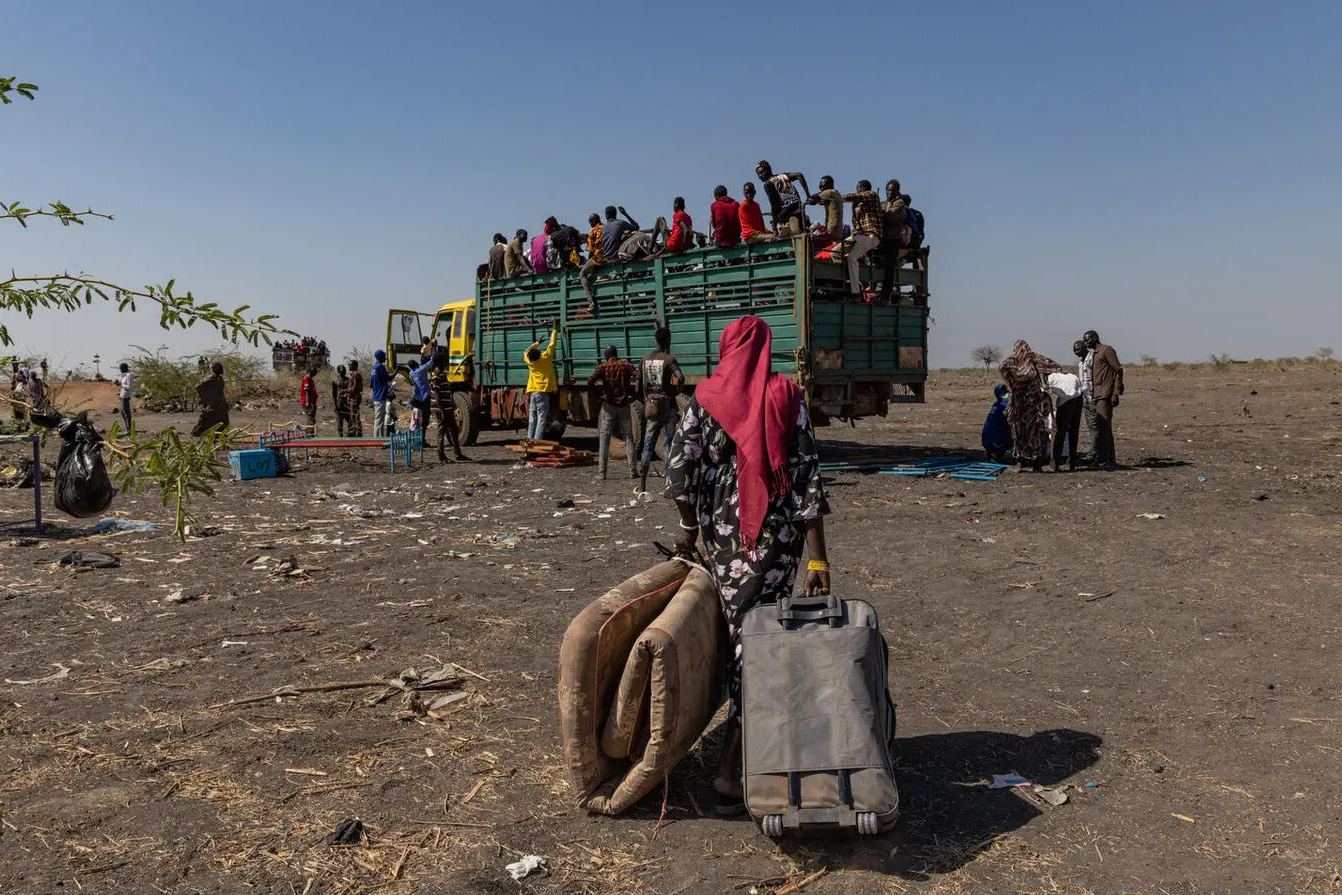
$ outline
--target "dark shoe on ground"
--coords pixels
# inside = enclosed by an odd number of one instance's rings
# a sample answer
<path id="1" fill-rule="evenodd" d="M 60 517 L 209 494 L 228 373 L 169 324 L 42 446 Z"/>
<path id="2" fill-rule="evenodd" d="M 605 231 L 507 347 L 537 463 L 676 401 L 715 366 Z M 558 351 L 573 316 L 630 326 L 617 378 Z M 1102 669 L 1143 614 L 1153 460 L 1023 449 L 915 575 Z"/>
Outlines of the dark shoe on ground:
<path id="1" fill-rule="evenodd" d="M 457 453 L 454 458 L 456 462 L 472 462 L 470 458 L 466 455 L 462 453 Z"/>

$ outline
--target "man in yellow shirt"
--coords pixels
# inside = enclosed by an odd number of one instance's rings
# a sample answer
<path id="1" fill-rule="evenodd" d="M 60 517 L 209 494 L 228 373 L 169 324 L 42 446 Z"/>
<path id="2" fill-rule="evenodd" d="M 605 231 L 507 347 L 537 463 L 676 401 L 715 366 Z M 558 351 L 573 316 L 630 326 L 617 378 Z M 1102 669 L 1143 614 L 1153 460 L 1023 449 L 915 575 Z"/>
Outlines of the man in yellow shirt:
<path id="1" fill-rule="evenodd" d="M 528 398 L 528 438 L 533 440 L 543 438 L 551 404 L 551 394 L 559 392 L 554 362 L 558 334 L 557 320 L 552 319 L 549 345 L 542 351 L 539 341 L 533 343 L 525 354 L 529 375 L 526 391 Z"/>

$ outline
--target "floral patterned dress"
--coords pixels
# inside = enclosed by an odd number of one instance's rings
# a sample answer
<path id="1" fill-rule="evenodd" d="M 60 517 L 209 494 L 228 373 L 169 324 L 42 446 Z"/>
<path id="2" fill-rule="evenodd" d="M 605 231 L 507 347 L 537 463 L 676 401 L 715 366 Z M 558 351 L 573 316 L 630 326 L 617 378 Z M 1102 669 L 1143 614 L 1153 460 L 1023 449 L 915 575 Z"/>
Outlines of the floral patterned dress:
<path id="1" fill-rule="evenodd" d="M 699 518 L 704 553 L 718 586 L 731 640 L 728 664 L 729 719 L 737 718 L 740 692 L 740 654 L 739 623 L 746 612 L 760 602 L 773 602 L 791 592 L 805 546 L 805 529 L 809 522 L 829 513 L 812 425 L 803 402 L 789 446 L 788 471 L 792 489 L 771 500 L 754 550 L 742 548 L 738 514 L 738 481 L 736 446 L 718 422 L 692 397 L 674 439 L 666 467 L 666 496 L 694 508 Z"/>

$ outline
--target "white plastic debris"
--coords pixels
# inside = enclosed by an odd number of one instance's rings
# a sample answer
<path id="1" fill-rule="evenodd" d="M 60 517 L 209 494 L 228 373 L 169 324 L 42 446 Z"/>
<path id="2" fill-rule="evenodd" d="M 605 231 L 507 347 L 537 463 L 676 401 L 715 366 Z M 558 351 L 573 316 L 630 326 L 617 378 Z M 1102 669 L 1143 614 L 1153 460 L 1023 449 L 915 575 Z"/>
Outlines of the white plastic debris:
<path id="1" fill-rule="evenodd" d="M 506 870 L 515 881 L 523 879 L 532 873 L 545 867 L 546 862 L 543 857 L 535 855 L 526 855 L 516 862 L 506 865 Z"/>

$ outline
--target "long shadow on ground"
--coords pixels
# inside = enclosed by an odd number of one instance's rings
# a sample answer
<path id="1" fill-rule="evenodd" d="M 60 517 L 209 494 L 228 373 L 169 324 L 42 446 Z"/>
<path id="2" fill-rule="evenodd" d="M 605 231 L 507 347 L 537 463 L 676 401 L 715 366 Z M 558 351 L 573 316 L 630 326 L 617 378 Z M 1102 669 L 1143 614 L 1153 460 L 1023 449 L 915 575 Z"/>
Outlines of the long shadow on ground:
<path id="1" fill-rule="evenodd" d="M 1010 790 L 990 790 L 985 783 L 994 775 L 1015 772 L 1044 787 L 1055 785 L 1097 762 L 1101 737 L 1068 729 L 1042 731 L 1027 737 L 1007 733 L 980 731 L 920 736 L 895 741 L 896 779 L 901 791 L 900 822 L 890 834 L 872 839 L 861 839 L 849 833 L 783 840 L 781 846 L 785 851 L 809 852 L 813 858 L 817 845 L 827 854 L 829 866 L 872 871 L 920 881 L 956 870 L 971 862 L 1000 836 L 1023 827 L 1043 812 Z"/>

